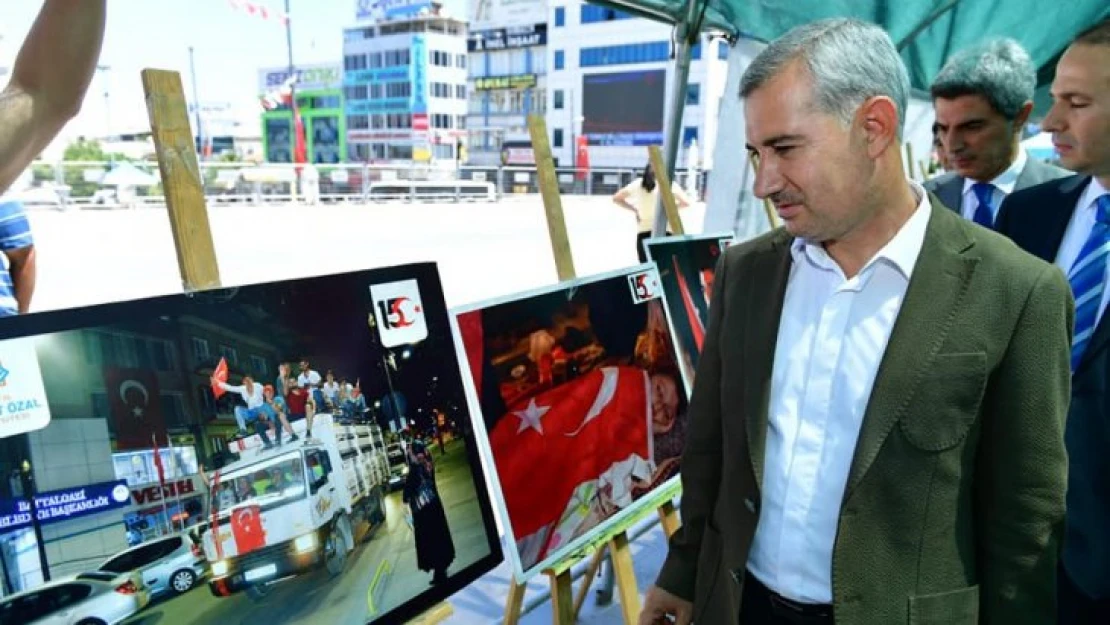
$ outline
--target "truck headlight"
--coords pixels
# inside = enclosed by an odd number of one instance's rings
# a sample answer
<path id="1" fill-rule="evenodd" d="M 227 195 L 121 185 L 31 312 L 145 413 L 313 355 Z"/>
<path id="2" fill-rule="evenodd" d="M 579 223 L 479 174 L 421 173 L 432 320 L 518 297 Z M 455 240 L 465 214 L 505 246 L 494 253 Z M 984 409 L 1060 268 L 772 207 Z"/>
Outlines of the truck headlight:
<path id="1" fill-rule="evenodd" d="M 309 533 L 296 538 L 294 542 L 294 548 L 296 553 L 304 553 L 309 552 L 315 549 L 317 545 L 316 533 Z"/>
<path id="2" fill-rule="evenodd" d="M 222 577 L 228 574 L 228 562 L 225 560 L 218 560 L 220 561 L 213 562 L 211 566 L 211 572 L 213 577 Z"/>

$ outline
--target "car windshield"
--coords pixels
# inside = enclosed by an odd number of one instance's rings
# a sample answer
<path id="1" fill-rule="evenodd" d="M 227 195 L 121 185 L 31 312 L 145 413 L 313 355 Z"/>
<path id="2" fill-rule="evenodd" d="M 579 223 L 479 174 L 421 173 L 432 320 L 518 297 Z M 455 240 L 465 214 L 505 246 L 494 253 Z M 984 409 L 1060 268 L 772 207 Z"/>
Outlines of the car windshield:
<path id="1" fill-rule="evenodd" d="M 305 482 L 303 462 L 299 452 L 270 459 L 249 465 L 218 476 L 213 475 L 212 479 L 213 505 L 222 515 L 234 508 L 255 505 L 266 508 L 305 497 L 307 491 Z"/>

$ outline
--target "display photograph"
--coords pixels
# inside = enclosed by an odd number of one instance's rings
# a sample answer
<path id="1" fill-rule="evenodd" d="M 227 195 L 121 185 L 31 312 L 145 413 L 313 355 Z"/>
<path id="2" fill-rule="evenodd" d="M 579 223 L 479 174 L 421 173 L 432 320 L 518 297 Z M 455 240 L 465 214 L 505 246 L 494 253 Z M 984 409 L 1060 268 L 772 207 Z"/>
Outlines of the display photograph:
<path id="1" fill-rule="evenodd" d="M 437 604 L 503 560 L 436 265 L 418 264 L 0 319 L 0 458 L 0 470 L 13 478 L 0 484 L 1 623 L 285 624 L 402 622 Z"/>
<path id="2" fill-rule="evenodd" d="M 604 530 L 623 515 L 632 514 L 643 497 L 677 476 L 686 428 L 687 399 L 666 314 L 657 272 L 652 266 L 642 265 L 630 270 L 569 282 L 547 290 L 518 295 L 454 310 L 460 350 L 470 372 L 472 407 L 483 416 L 481 436 L 496 472 L 494 482 L 504 522 L 513 537 L 510 552 L 518 578 L 526 579 Z"/>

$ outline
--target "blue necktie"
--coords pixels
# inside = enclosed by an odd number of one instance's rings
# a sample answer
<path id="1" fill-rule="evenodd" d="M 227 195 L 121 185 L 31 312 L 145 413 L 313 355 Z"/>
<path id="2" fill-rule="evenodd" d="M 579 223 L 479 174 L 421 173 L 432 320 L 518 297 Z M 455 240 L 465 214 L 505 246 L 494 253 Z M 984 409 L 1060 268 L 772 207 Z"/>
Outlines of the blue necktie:
<path id="1" fill-rule="evenodd" d="M 976 183 L 972 185 L 972 190 L 978 202 L 973 219 L 974 222 L 987 228 L 993 228 L 993 224 L 994 218 L 992 208 L 992 198 L 994 189 L 994 185 L 987 183 Z"/>
<path id="2" fill-rule="evenodd" d="M 1072 371 L 1076 369 L 1096 329 L 1096 323 L 1103 296 L 1108 253 L 1110 253 L 1110 195 L 1103 195 L 1097 199 L 1096 221 L 1086 242 L 1071 269 L 1068 277 L 1075 299 L 1075 322 L 1071 353 Z"/>

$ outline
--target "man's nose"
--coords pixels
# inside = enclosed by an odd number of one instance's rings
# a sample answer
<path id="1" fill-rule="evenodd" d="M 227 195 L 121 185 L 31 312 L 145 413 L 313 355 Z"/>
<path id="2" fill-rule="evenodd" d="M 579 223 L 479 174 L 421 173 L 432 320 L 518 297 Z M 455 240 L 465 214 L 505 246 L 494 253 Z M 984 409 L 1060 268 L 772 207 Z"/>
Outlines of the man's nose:
<path id="1" fill-rule="evenodd" d="M 764 199 L 782 190 L 783 184 L 781 176 L 773 159 L 761 159 L 753 163 L 756 170 L 756 176 L 753 188 L 754 194 L 760 199 Z"/>

